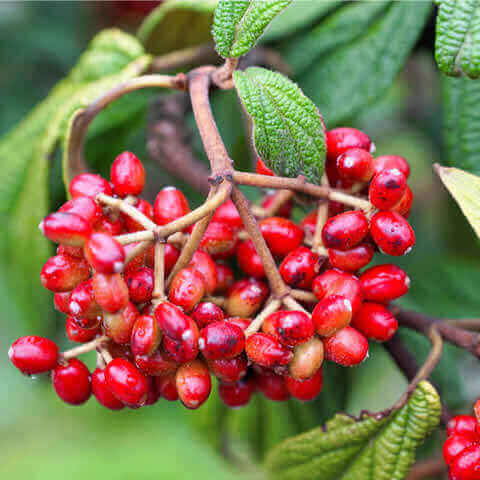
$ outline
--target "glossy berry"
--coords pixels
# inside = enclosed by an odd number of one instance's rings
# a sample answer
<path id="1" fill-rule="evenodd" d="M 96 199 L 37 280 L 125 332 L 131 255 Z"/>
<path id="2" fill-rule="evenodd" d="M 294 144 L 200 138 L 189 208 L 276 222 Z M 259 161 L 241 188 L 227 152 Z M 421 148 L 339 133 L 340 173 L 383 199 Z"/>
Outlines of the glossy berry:
<path id="1" fill-rule="evenodd" d="M 284 401 L 289 399 L 290 394 L 286 386 L 284 377 L 269 371 L 262 371 L 256 375 L 256 384 L 258 388 L 264 396 L 273 401 Z"/>
<path id="2" fill-rule="evenodd" d="M 341 127 L 327 131 L 326 137 L 327 143 L 327 157 L 330 159 L 336 160 L 338 156 L 344 153 L 349 149 L 354 148 L 358 148 L 363 149 L 369 152 L 373 151 L 373 144 L 370 139 L 366 134 L 355 128 Z"/>
<path id="3" fill-rule="evenodd" d="M 398 203 L 404 194 L 407 186 L 405 176 L 399 169 L 393 168 L 395 169 L 386 169 L 375 175 L 370 185 L 369 192 L 369 200 L 375 207 L 381 210 L 389 210 Z"/>
<path id="4" fill-rule="evenodd" d="M 235 247 L 237 240 L 234 230 L 228 225 L 222 222 L 212 221 L 208 226 L 200 243 L 200 248 L 211 255 L 216 256 L 231 252 Z"/>
<path id="5" fill-rule="evenodd" d="M 116 220 L 112 220 L 106 216 L 102 216 L 96 224 L 94 229 L 95 231 L 105 233 L 114 236 L 122 234 L 125 226 L 123 220 L 121 216 Z"/>
<path id="6" fill-rule="evenodd" d="M 106 334 L 115 342 L 119 344 L 129 344 L 131 340 L 132 331 L 135 323 L 139 315 L 137 308 L 130 302 L 128 302 L 125 308 L 119 312 L 113 314 L 105 313 L 103 320 L 103 326 Z"/>
<path id="7" fill-rule="evenodd" d="M 471 435 L 453 435 L 448 437 L 443 446 L 443 456 L 446 463 L 449 467 L 456 457 L 464 450 L 477 442 L 477 444 L 480 440 L 479 436 Z"/>
<path id="8" fill-rule="evenodd" d="M 337 170 L 340 178 L 347 180 L 353 180 L 363 182 L 367 182 L 371 180 L 374 174 L 373 157 L 369 152 L 361 148 L 352 148 L 347 150 L 337 158 L 336 163 Z"/>
<path id="9" fill-rule="evenodd" d="M 243 272 L 247 275 L 253 277 L 261 279 L 265 277 L 265 273 L 262 261 L 260 257 L 257 253 L 253 244 L 252 240 L 248 239 L 239 243 L 236 254 L 237 256 L 237 261 L 238 265 Z"/>
<path id="10" fill-rule="evenodd" d="M 156 349 L 151 355 L 135 355 L 135 364 L 145 375 L 154 376 L 160 376 L 168 373 L 175 372 L 178 367 L 178 363 L 171 358 L 167 353 L 160 349 Z"/>
<path id="11" fill-rule="evenodd" d="M 273 336 L 263 333 L 256 333 L 247 338 L 245 345 L 245 350 L 248 357 L 251 361 L 261 366 L 269 368 L 288 364 L 294 355 L 291 350 L 283 345 Z"/>
<path id="12" fill-rule="evenodd" d="M 229 315 L 235 317 L 251 317 L 259 310 L 267 299 L 269 294 L 269 289 L 265 283 L 255 279 L 243 279 L 233 284 L 227 292 L 227 299 L 226 310 Z"/>
<path id="13" fill-rule="evenodd" d="M 112 195 L 112 189 L 110 183 L 99 175 L 87 173 L 84 173 L 76 176 L 71 182 L 69 186 L 69 191 L 72 197 L 72 198 L 81 197 L 89 197 L 93 199 L 100 193 L 103 193 L 107 195 Z"/>
<path id="14" fill-rule="evenodd" d="M 176 247 L 172 245 L 167 243 L 165 246 L 165 254 L 164 258 L 165 266 L 165 275 L 168 276 L 173 268 L 178 259 L 180 255 L 180 252 Z M 153 268 L 153 263 L 152 265 L 148 265 Z"/>
<path id="15" fill-rule="evenodd" d="M 92 319 L 96 319 L 100 318 L 101 310 L 95 299 L 92 280 L 90 279 L 81 283 L 74 288 L 71 293 L 68 302 L 68 312 L 71 316 Z"/>
<path id="16" fill-rule="evenodd" d="M 270 169 L 269 169 L 260 157 L 257 157 L 256 169 L 256 173 L 270 176 L 274 176 L 276 174 Z"/>
<path id="17" fill-rule="evenodd" d="M 278 209 L 277 216 L 288 218 L 290 218 L 293 206 L 293 202 L 294 201 L 290 200 L 285 203 Z M 267 193 L 264 198 L 261 205 L 263 209 L 268 210 L 272 205 L 277 195 L 277 191 L 273 191 Z"/>
<path id="18" fill-rule="evenodd" d="M 465 449 L 455 457 L 450 466 L 449 475 L 449 480 L 480 480 L 480 444 L 474 444 Z"/>
<path id="19" fill-rule="evenodd" d="M 102 211 L 99 205 L 91 198 L 82 196 L 80 197 L 72 198 L 60 207 L 58 211 L 60 213 L 74 214 L 80 216 L 85 220 L 91 225 L 93 225 L 99 221 L 102 215 Z"/>
<path id="20" fill-rule="evenodd" d="M 328 248 L 335 248 L 341 250 L 347 250 L 354 247 L 364 240 L 368 234 L 369 230 L 368 220 L 362 211 L 350 211 L 335 216 L 329 219 L 324 226 L 322 230 L 322 237 L 324 245 Z"/>
<path id="21" fill-rule="evenodd" d="M 226 405 L 232 408 L 235 408 L 243 406 L 249 403 L 252 394 L 255 390 L 255 383 L 253 379 L 241 380 L 235 383 L 220 383 L 218 387 L 218 392 L 221 399 Z"/>
<path id="22" fill-rule="evenodd" d="M 57 366 L 58 354 L 58 347 L 54 342 L 46 338 L 35 336 L 25 336 L 18 339 L 13 343 L 8 352 L 9 358 L 15 367 L 19 369 L 22 373 L 29 375 L 45 373 L 53 369 Z"/>
<path id="23" fill-rule="evenodd" d="M 363 335 L 353 328 L 349 326 L 347 326 L 330 337 L 324 339 L 325 357 L 329 360 L 343 366 L 348 367 L 357 365 L 364 361 L 368 354 L 368 341 Z"/>
<path id="24" fill-rule="evenodd" d="M 193 256 L 190 265 L 196 270 L 202 274 L 204 280 L 205 286 L 205 293 L 211 295 L 216 290 L 217 286 L 217 271 L 215 263 L 212 258 L 208 253 L 201 251 L 196 251 Z"/>
<path id="25" fill-rule="evenodd" d="M 148 391 L 148 384 L 145 376 L 130 362 L 122 358 L 114 358 L 107 366 L 105 370 L 105 377 L 107 384 L 114 396 L 127 405 L 136 406 L 141 406 L 146 402 Z"/>
<path id="26" fill-rule="evenodd" d="M 306 247 L 300 246 L 285 257 L 279 268 L 279 272 L 285 282 L 293 288 L 306 289 L 310 289 L 314 278 L 317 274 L 319 270 L 319 256 Z"/>
<path id="27" fill-rule="evenodd" d="M 85 256 L 91 267 L 97 272 L 105 274 L 110 274 L 119 273 L 123 271 L 125 259 L 125 252 L 123 246 L 114 239 L 111 235 L 103 233 L 93 233 L 89 238 L 85 246 Z"/>
<path id="28" fill-rule="evenodd" d="M 56 292 L 64 292 L 72 290 L 80 283 L 88 279 L 90 272 L 88 264 L 85 260 L 61 254 L 52 257 L 48 260 L 43 267 L 40 275 L 41 283 L 47 289 Z"/>
<path id="29" fill-rule="evenodd" d="M 235 230 L 239 229 L 244 225 L 237 210 L 231 199 L 229 199 L 218 207 L 214 214 L 212 218 L 212 222 L 223 223 L 227 225 L 231 228 Z"/>
<path id="30" fill-rule="evenodd" d="M 66 324 L 66 328 L 65 326 L 67 336 L 72 342 L 83 343 L 88 342 L 92 340 L 101 333 L 100 325 L 95 326 L 92 328 L 84 328 L 80 327 L 76 321 L 71 317 L 67 317 Z"/>
<path id="31" fill-rule="evenodd" d="M 143 199 L 139 198 L 135 204 L 135 208 L 151 220 L 153 220 L 153 207 L 150 203 Z M 133 219 L 128 215 L 122 213 L 123 222 L 124 220 L 125 228 L 130 232 L 132 232 L 144 230 L 144 227 L 139 223 Z"/>
<path id="32" fill-rule="evenodd" d="M 383 253 L 394 256 L 400 256 L 409 253 L 415 243 L 415 235 L 413 230 L 409 223 L 400 215 L 395 212 L 390 211 L 386 212 L 379 212 L 374 215 L 371 220 L 371 234 L 373 239 Z"/>
<path id="33" fill-rule="evenodd" d="M 312 320 L 317 334 L 323 337 L 329 337 L 345 327 L 349 324 L 352 318 L 352 303 L 346 298 L 339 295 L 333 295 L 325 298 L 318 303 L 315 307 L 312 314 Z"/>
<path id="34" fill-rule="evenodd" d="M 314 236 L 316 228 L 317 220 L 317 210 L 314 210 L 305 216 L 301 223 L 301 225 L 304 230 L 306 235 L 312 237 Z"/>
<path id="35" fill-rule="evenodd" d="M 197 356 L 199 351 L 198 347 L 199 333 L 198 328 L 194 322 L 190 318 L 190 323 L 188 329 L 184 331 L 181 340 L 176 340 L 166 335 L 163 338 L 163 342 L 162 344 L 165 351 L 172 359 L 179 363 L 185 363 L 194 360 Z"/>
<path id="36" fill-rule="evenodd" d="M 175 401 L 179 398 L 177 389 L 176 384 L 176 372 L 172 372 L 156 377 L 155 380 L 157 389 L 161 396 L 168 401 Z"/>
<path id="37" fill-rule="evenodd" d="M 247 372 L 248 363 L 246 358 L 243 354 L 236 357 L 228 359 L 220 359 L 208 360 L 208 365 L 212 374 L 218 379 L 223 382 L 230 383 L 235 383 L 245 376 Z"/>
<path id="38" fill-rule="evenodd" d="M 205 282 L 204 277 L 196 268 L 191 266 L 182 269 L 176 274 L 171 283 L 168 292 L 169 300 L 176 305 L 180 306 L 187 312 L 191 311 L 196 304 L 200 301 L 205 294 Z"/>
<path id="39" fill-rule="evenodd" d="M 404 193 L 400 200 L 392 207 L 393 211 L 401 215 L 405 218 L 408 218 L 410 214 L 411 208 L 413 201 L 413 193 L 409 186 L 407 185 Z"/>
<path id="40" fill-rule="evenodd" d="M 146 175 L 145 170 L 141 162 L 136 155 L 130 152 L 124 152 L 116 157 L 111 167 L 110 177 L 116 194 L 120 197 L 125 197 L 128 195 L 138 196 L 144 188 Z"/>
<path id="41" fill-rule="evenodd" d="M 353 319 L 352 326 L 369 339 L 384 342 L 389 340 L 396 332 L 398 328 L 398 322 L 394 315 L 383 305 L 376 303 L 368 302 L 364 302 L 362 306 Z"/>
<path id="42" fill-rule="evenodd" d="M 352 313 L 355 314 L 360 307 L 363 300 L 363 296 L 360 283 L 357 277 L 341 271 L 333 269 L 327 270 L 315 278 L 312 287 L 313 292 L 319 300 L 334 295 L 342 296 L 349 300 L 352 306 Z"/>
<path id="43" fill-rule="evenodd" d="M 92 230 L 90 223 L 86 220 L 78 215 L 71 213 L 53 213 L 44 218 L 44 220 L 40 223 L 39 228 L 44 235 L 53 242 L 74 246 L 82 246 L 87 240 Z"/>
<path id="44" fill-rule="evenodd" d="M 105 274 L 98 273 L 93 276 L 92 283 L 96 302 L 97 302 L 104 311 L 111 313 L 115 313 L 121 310 L 127 306 L 129 299 L 128 288 L 121 274 L 106 275 Z"/>
<path id="45" fill-rule="evenodd" d="M 340 270 L 352 273 L 356 272 L 370 263 L 373 258 L 375 252 L 373 247 L 367 243 L 361 244 L 348 250 L 330 249 L 328 251 L 329 261 L 331 266 Z"/>
<path id="46" fill-rule="evenodd" d="M 183 404 L 190 409 L 195 409 L 201 406 L 207 399 L 210 394 L 211 388 L 211 378 L 207 367 L 201 360 L 197 360 L 181 365 L 176 374 L 176 385 L 179 397 Z"/>
<path id="47" fill-rule="evenodd" d="M 125 405 L 117 398 L 113 395 L 109 387 L 106 382 L 105 374 L 105 370 L 97 367 L 91 376 L 91 386 L 93 394 L 101 405 L 111 410 L 119 410 L 123 409 Z"/>
<path id="48" fill-rule="evenodd" d="M 314 335 L 314 326 L 312 320 L 309 315 L 301 311 L 278 311 L 269 315 L 264 321 L 262 327 L 263 332 L 273 336 L 279 340 L 283 344 L 291 347 L 307 341 Z"/>
<path id="49" fill-rule="evenodd" d="M 226 322 L 232 323 L 244 330 L 251 324 L 252 320 L 252 319 L 247 318 L 235 317 L 230 317 L 225 319 Z"/>
<path id="50" fill-rule="evenodd" d="M 238 356 L 244 350 L 245 344 L 245 336 L 242 329 L 232 323 L 221 321 L 220 322 L 212 323 L 203 328 L 200 332 L 199 343 L 199 348 L 204 357 L 209 360 L 220 359 L 229 359 Z"/>
<path id="51" fill-rule="evenodd" d="M 295 347 L 294 350 L 294 354 L 292 360 L 289 365 L 289 371 L 290 375 L 297 379 L 307 379 L 312 377 L 322 365 L 324 358 L 324 348 L 323 343 L 319 338 L 315 336 L 308 341 Z"/>
<path id="52" fill-rule="evenodd" d="M 377 174 L 387 169 L 397 169 L 401 171 L 405 176 L 408 180 L 410 173 L 410 166 L 407 160 L 403 157 L 395 155 L 383 155 L 385 156 L 380 156 L 374 159 L 374 173 Z"/>
<path id="53" fill-rule="evenodd" d="M 458 435 L 468 435 L 470 434 L 475 435 L 476 433 L 477 422 L 474 416 L 467 415 L 457 415 L 449 420 L 447 424 L 446 429 L 447 436 Z"/>
<path id="54" fill-rule="evenodd" d="M 302 229 L 290 220 L 280 217 L 271 217 L 260 221 L 259 226 L 260 230 L 269 248 L 274 256 L 283 257 L 301 245 L 304 235 L 304 233 Z"/>
<path id="55" fill-rule="evenodd" d="M 148 385 L 148 389 L 147 398 L 145 402 L 144 406 L 149 406 L 153 405 L 158 402 L 161 396 L 159 389 L 157 387 L 156 382 L 154 377 L 146 377 Z"/>
<path id="56" fill-rule="evenodd" d="M 167 187 L 158 192 L 154 205 L 154 221 L 159 225 L 164 225 L 173 221 L 189 213 L 190 209 L 187 200 L 181 191 L 173 187 Z"/>
<path id="57" fill-rule="evenodd" d="M 142 267 L 125 275 L 124 278 L 128 289 L 130 300 L 135 303 L 145 303 L 151 301 L 154 285 L 154 273 L 152 269 L 147 267 Z"/>
<path id="58" fill-rule="evenodd" d="M 203 302 L 196 305 L 192 312 L 191 317 L 195 322 L 200 329 L 205 327 L 210 324 L 224 320 L 224 314 L 222 309 L 218 306 L 211 302 Z"/>
<path id="59" fill-rule="evenodd" d="M 85 403 L 89 398 L 91 394 L 91 387 L 90 372 L 83 362 L 75 358 L 69 359 L 66 365 L 59 365 L 52 371 L 52 383 L 55 390 L 59 397 L 65 402 L 74 405 L 79 405 Z"/>
<path id="60" fill-rule="evenodd" d="M 131 334 L 131 339 L 130 343 L 132 351 L 134 355 L 148 355 L 153 353 L 159 345 L 161 340 L 161 332 L 155 317 L 148 315 L 140 315 L 135 321 Z"/>
<path id="61" fill-rule="evenodd" d="M 217 281 L 217 287 L 214 293 L 217 294 L 222 294 L 226 292 L 233 284 L 235 280 L 234 278 L 234 274 L 232 269 L 226 265 L 222 263 L 216 263 Z"/>
<path id="62" fill-rule="evenodd" d="M 86 329 L 95 328 L 99 327 L 100 323 L 102 319 L 102 315 L 100 315 L 96 317 L 77 317 L 75 316 L 67 317 L 72 319 L 78 327 Z"/>
<path id="63" fill-rule="evenodd" d="M 69 245 L 60 244 L 57 248 L 56 254 L 61 255 L 66 255 L 71 256 L 77 258 L 84 258 L 84 252 L 83 247 L 77 247 Z M 85 198 L 87 197 L 83 197 L 81 198 Z"/>
<path id="64" fill-rule="evenodd" d="M 310 401 L 316 398 L 322 389 L 323 383 L 323 375 L 322 370 L 320 367 L 315 374 L 308 379 L 303 380 L 299 380 L 291 376 L 286 376 L 284 381 L 289 392 L 293 397 L 303 401 Z"/>
<path id="65" fill-rule="evenodd" d="M 387 303 L 401 297 L 408 292 L 410 285 L 410 280 L 406 273 L 400 268 L 392 264 L 385 264 L 372 267 L 362 273 L 359 279 L 365 299 L 371 301 L 382 303 Z"/>
<path id="66" fill-rule="evenodd" d="M 192 319 L 183 313 L 181 309 L 169 302 L 164 302 L 159 304 L 154 313 L 156 319 L 162 331 L 168 336 L 176 340 L 182 340 L 185 336 L 189 336 L 188 330 L 192 327 Z"/>
<path id="67" fill-rule="evenodd" d="M 71 292 L 67 291 L 68 292 L 58 292 L 54 294 L 53 302 L 54 304 L 54 308 L 60 312 L 65 314 L 69 314 L 69 300 Z"/>

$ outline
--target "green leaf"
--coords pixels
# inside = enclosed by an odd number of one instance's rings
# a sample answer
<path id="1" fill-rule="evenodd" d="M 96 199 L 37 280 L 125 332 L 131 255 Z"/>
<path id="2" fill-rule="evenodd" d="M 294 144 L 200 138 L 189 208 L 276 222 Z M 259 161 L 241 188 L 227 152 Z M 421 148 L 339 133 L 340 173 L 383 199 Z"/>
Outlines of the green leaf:
<path id="1" fill-rule="evenodd" d="M 211 40 L 211 27 L 214 10 L 218 0 L 166 0 L 154 10 L 150 14 L 143 22 L 138 31 L 137 36 L 148 52 L 157 55 L 163 54 L 184 48 L 196 46 Z"/>
<path id="2" fill-rule="evenodd" d="M 480 174 L 480 112 L 478 108 L 480 100 L 480 82 L 464 78 L 444 78 L 443 83 L 444 118 L 444 140 L 446 148 L 446 159 L 449 165 L 463 169 L 476 174 Z"/>
<path id="3" fill-rule="evenodd" d="M 291 0 L 220 0 L 215 11 L 213 29 L 213 33 L 218 53 L 225 58 L 242 56 L 251 49 L 262 35 L 269 24 L 278 14 L 292 2 Z"/>
<path id="4" fill-rule="evenodd" d="M 439 422 L 441 409 L 440 398 L 430 383 L 423 381 L 415 390 L 406 404 L 398 410 L 377 414 L 363 413 L 358 420 L 344 414 L 338 414 L 326 424 L 325 428 L 318 428 L 304 434 L 291 438 L 274 448 L 267 457 L 266 466 L 271 478 L 277 480 L 296 480 L 302 478 L 325 480 L 381 480 L 403 480 L 415 459 L 415 450 Z"/>
<path id="5" fill-rule="evenodd" d="M 452 76 L 460 76 L 465 75 L 471 78 L 478 78 L 480 74 L 480 5 L 478 0 L 442 0 L 439 5 L 436 27 L 435 58 L 440 69 L 446 74 Z"/>
<path id="6" fill-rule="evenodd" d="M 380 18 L 371 24 L 361 36 L 321 57 L 298 80 L 307 95 L 315 102 L 330 127 L 345 121 L 363 110 L 386 92 L 403 66 L 423 27 L 431 11 L 431 2 L 399 2 L 393 1 Z M 368 4 L 362 2 L 363 9 Z"/>
<path id="7" fill-rule="evenodd" d="M 311 183 L 319 183 L 324 170 L 324 166 L 326 150 L 325 145 L 325 134 L 322 118 L 318 110 L 311 100 L 305 96 L 298 86 L 282 75 L 262 68 L 252 67 L 243 72 L 237 71 L 234 74 L 235 85 L 240 98 L 254 123 L 254 137 L 256 150 L 265 163 L 279 175 L 295 177 L 302 173 Z"/>

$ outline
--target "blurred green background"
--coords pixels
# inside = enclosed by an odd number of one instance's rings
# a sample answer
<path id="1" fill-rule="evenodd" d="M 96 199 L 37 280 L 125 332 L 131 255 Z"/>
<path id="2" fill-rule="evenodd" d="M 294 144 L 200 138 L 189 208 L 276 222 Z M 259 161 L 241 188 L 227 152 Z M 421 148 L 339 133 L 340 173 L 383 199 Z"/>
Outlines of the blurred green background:
<path id="1" fill-rule="evenodd" d="M 0 350 L 3 354 L 0 364 L 0 478 L 28 479 L 87 478 L 94 480 L 111 476 L 119 479 L 222 478 L 254 478 L 262 476 L 235 438 L 226 436 L 227 430 L 247 420 L 239 415 L 226 427 L 210 401 L 203 412 L 191 413 L 179 405 L 161 401 L 153 407 L 114 413 L 99 407 L 93 398 L 82 408 L 67 406 L 57 398 L 44 377 L 28 382 L 8 362 L 6 353 L 14 338 L 29 333 L 47 334 L 65 346 L 62 320 L 51 308 L 48 316 L 40 318 L 26 308 L 16 294 L 16 278 L 4 267 L 5 258 L 1 256 L 0 273 Z M 417 246 L 411 254 L 399 261 L 412 277 L 412 290 L 403 302 L 405 306 L 440 316 L 465 317 L 479 315 L 478 288 L 480 278 L 478 242 L 470 228 L 433 173 L 432 164 L 443 160 L 442 133 L 441 80 L 432 58 L 433 34 L 432 19 L 403 71 L 385 96 L 348 123 L 365 130 L 375 141 L 378 153 L 400 154 L 408 158 L 412 166 L 411 184 L 416 200 L 412 219 L 417 235 Z M 69 71 L 96 31 L 114 24 L 133 29 L 139 14 L 119 9 L 116 2 L 1 2 L 0 7 L 0 87 L 3 93 L 0 121 L 0 135 L 4 134 L 30 110 Z M 405 382 L 381 346 L 373 346 L 369 360 L 359 368 L 340 373 L 333 369 L 320 402 L 308 408 L 324 409 L 315 418 L 319 421 L 338 409 L 358 414 L 362 408 L 379 409 L 389 406 L 400 394 Z M 476 365 L 466 356 L 451 347 L 434 376 L 451 408 L 463 410 L 480 392 L 480 385 L 473 374 Z M 214 103 L 221 129 L 242 165 L 248 165 L 246 142 L 237 138 L 241 118 L 233 93 L 215 92 Z M 199 431 L 198 424 L 205 426 L 205 416 L 213 411 L 219 420 L 208 427 L 218 443 L 231 441 L 230 450 L 238 450 L 241 461 L 234 467 L 217 455 Z M 284 410 L 264 404 L 262 413 L 255 416 L 256 427 L 267 437 L 275 430 L 279 439 L 293 430 L 289 426 L 279 432 Z M 58 158 L 52 158 L 52 209 L 64 200 Z M 173 180 L 148 160 L 150 182 L 158 189 Z M 126 145 L 145 158 L 145 130 L 126 137 Z M 427 352 L 427 343 L 417 335 L 403 332 L 410 348 L 421 356 Z M 435 437 L 425 448 L 430 451 L 436 442 Z M 105 157 L 103 167 L 107 168 L 112 158 Z M 302 406 L 289 406 L 289 414 Z M 191 191 L 194 203 L 201 199 Z M 299 422 L 298 430 L 309 423 Z"/>

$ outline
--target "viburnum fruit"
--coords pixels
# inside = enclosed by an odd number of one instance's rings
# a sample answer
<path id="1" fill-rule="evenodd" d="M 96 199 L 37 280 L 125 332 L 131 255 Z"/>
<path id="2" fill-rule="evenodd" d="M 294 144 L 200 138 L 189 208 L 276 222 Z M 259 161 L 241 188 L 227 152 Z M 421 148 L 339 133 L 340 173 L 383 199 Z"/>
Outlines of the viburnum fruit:
<path id="1" fill-rule="evenodd" d="M 112 165 L 111 170 L 111 181 L 114 187 L 115 193 L 120 197 L 125 197 L 128 195 L 138 196 L 144 188 L 146 175 L 143 165 L 136 155 L 130 152 L 124 152 L 117 156 Z"/>
<path id="2" fill-rule="evenodd" d="M 54 342 L 46 338 L 35 336 L 28 336 L 17 339 L 9 349 L 8 355 L 13 364 L 23 373 L 30 375 L 48 372 L 56 367 L 58 362 L 58 347 Z"/>
<path id="3" fill-rule="evenodd" d="M 327 221 L 322 231 L 322 238 L 325 246 L 329 248 L 335 248 L 341 250 L 347 250 L 359 244 L 369 234 L 369 226 L 368 221 L 364 213 L 360 211 L 350 211 L 334 216 Z"/>
<path id="4" fill-rule="evenodd" d="M 59 364 L 52 372 L 52 383 L 56 392 L 61 399 L 67 403 L 74 405 L 80 405 L 86 402 L 89 398 L 91 394 L 91 385 L 90 372 L 83 362 L 75 358 L 68 360 L 66 365 Z"/>

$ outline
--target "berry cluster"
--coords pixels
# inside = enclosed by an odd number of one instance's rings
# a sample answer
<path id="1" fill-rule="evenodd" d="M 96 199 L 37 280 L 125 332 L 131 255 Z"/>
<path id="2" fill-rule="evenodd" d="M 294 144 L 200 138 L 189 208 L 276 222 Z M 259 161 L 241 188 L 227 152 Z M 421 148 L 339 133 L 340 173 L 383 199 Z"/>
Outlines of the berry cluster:
<path id="1" fill-rule="evenodd" d="M 449 468 L 449 480 L 476 480 L 480 479 L 480 400 L 477 400 L 475 407 L 476 417 L 467 415 L 460 415 L 453 418 L 447 423 L 447 439 L 444 444 L 443 449 L 443 454 L 445 462 Z"/>
<path id="2" fill-rule="evenodd" d="M 349 197 L 351 207 L 357 198 L 369 208 L 349 210 L 338 199 L 324 201 L 298 225 L 291 220 L 292 194 L 279 203 L 279 193 L 268 192 L 264 198 L 257 226 L 278 266 L 278 271 L 291 295 L 284 302 L 271 294 L 264 263 L 232 200 L 226 200 L 216 210 L 192 258 L 179 266 L 194 229 L 183 225 L 176 233 L 159 238 L 157 228 L 174 224 L 191 212 L 188 201 L 180 190 L 169 186 L 159 192 L 153 205 L 139 197 L 145 184 L 145 171 L 139 159 L 128 151 L 118 156 L 111 167 L 111 182 L 93 174 L 80 174 L 68 186 L 72 198 L 55 213 L 48 215 L 39 226 L 46 237 L 59 244 L 56 255 L 48 260 L 40 273 L 43 286 L 54 293 L 54 307 L 66 315 L 66 333 L 70 340 L 84 344 L 61 354 L 49 339 L 32 336 L 19 338 L 8 351 L 12 363 L 26 375 L 51 372 L 54 389 L 63 401 L 76 405 L 86 402 L 92 392 L 100 403 L 111 410 L 154 404 L 160 397 L 173 401 L 179 399 L 188 408 L 197 408 L 210 396 L 212 373 L 218 380 L 219 397 L 231 408 L 246 405 L 256 390 L 278 402 L 292 396 L 303 401 L 314 399 L 322 389 L 322 364 L 325 359 L 346 367 L 360 364 L 368 355 L 368 340 L 388 341 L 399 327 L 387 304 L 408 292 L 409 279 L 405 272 L 393 264 L 378 265 L 358 273 L 371 262 L 376 250 L 395 256 L 406 254 L 416 241 L 407 219 L 413 197 L 407 183 L 410 168 L 405 158 L 394 156 L 373 157 L 370 138 L 356 129 L 341 128 L 328 131 L 327 175 L 330 185 Z M 92 375 L 76 355 L 97 349 L 98 366 Z M 274 175 L 259 158 L 256 172 L 266 175 Z M 360 193 L 368 193 L 368 201 Z"/>

